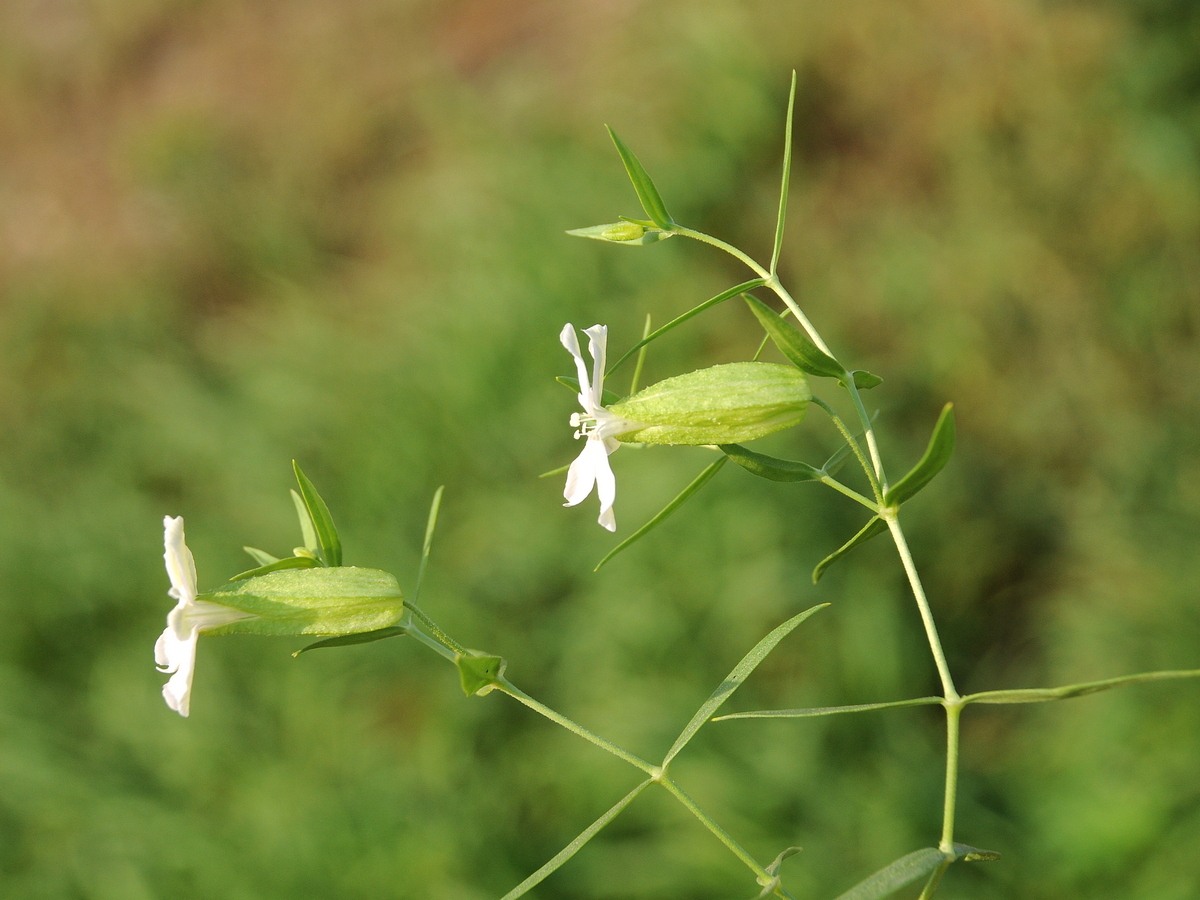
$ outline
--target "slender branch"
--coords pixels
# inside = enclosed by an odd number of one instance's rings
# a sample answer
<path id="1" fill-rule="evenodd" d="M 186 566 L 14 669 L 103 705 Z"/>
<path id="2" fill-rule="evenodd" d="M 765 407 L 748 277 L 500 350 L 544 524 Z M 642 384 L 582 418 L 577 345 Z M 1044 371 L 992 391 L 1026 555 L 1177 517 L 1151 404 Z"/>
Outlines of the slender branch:
<path id="1" fill-rule="evenodd" d="M 432 632 L 434 636 L 448 648 L 458 654 L 466 654 L 466 649 L 442 630 L 430 617 L 413 602 L 405 602 L 405 607 Z"/>
<path id="2" fill-rule="evenodd" d="M 773 877 L 735 840 L 697 805 L 693 799 L 682 790 L 677 783 L 664 775 L 661 779 L 662 785 L 698 819 L 736 856 L 765 884 Z"/>
<path id="3" fill-rule="evenodd" d="M 952 861 L 948 859 L 943 862 L 934 870 L 919 897 L 918 900 L 930 900 L 940 883 L 945 872 L 948 868 Z"/>
<path id="4" fill-rule="evenodd" d="M 432 649 L 440 655 L 452 662 L 456 662 L 458 654 L 441 642 L 428 635 L 413 623 L 411 617 L 403 624 L 406 633 Z"/>
<path id="5" fill-rule="evenodd" d="M 603 749 L 657 779 L 661 773 L 661 769 L 588 730 L 531 697 L 505 679 L 500 679 L 496 684 L 496 688 L 569 731 Z"/>
<path id="6" fill-rule="evenodd" d="M 954 853 L 954 832 L 958 775 L 959 749 L 959 724 L 962 707 L 960 702 L 945 704 L 947 723 L 947 751 L 944 798 L 943 830 L 939 849 L 946 853 Z"/>
<path id="7" fill-rule="evenodd" d="M 829 476 L 825 476 L 818 480 L 846 496 L 865 506 L 873 512 L 878 513 L 880 506 L 879 502 L 874 502 L 850 488 L 846 486 Z"/>
<path id="8" fill-rule="evenodd" d="M 937 667 L 945 698 L 950 703 L 956 703 L 960 698 L 952 679 L 928 601 L 894 508 L 884 508 L 879 513 L 889 528 L 906 573 L 924 625 L 929 645 Z"/>
<path id="9" fill-rule="evenodd" d="M 844 422 L 829 404 L 817 397 L 813 397 L 813 401 L 827 413 L 862 467 L 871 485 L 877 504 L 882 505 L 883 501 L 883 489 L 873 469 L 872 465 L 867 462 L 856 439 L 850 432 Z"/>

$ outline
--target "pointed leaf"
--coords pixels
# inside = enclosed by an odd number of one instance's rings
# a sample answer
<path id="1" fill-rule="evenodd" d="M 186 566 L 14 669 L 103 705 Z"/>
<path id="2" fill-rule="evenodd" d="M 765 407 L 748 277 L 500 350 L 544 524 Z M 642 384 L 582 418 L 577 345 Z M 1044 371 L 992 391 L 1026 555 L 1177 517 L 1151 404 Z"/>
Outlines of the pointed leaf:
<path id="1" fill-rule="evenodd" d="M 654 783 L 653 779 L 648 779 L 636 787 L 621 800 L 587 828 L 550 860 L 504 896 L 501 900 L 517 900 L 555 871 L 571 858 L 590 840 L 629 805 L 641 792 Z"/>
<path id="2" fill-rule="evenodd" d="M 791 362 L 804 371 L 815 376 L 842 379 L 848 377 L 848 373 L 840 363 L 822 351 L 802 332 L 752 295 L 746 295 L 745 299 L 751 310 L 778 348 Z"/>
<path id="3" fill-rule="evenodd" d="M 417 578 L 412 597 L 412 604 L 416 604 L 419 596 L 430 554 L 432 543 L 444 490 L 444 486 L 439 486 L 433 497 L 427 520 L 427 524 Z"/>
<path id="4" fill-rule="evenodd" d="M 813 583 L 817 583 L 829 567 L 858 546 L 887 529 L 887 525 L 882 518 L 876 516 L 871 519 L 858 533 L 837 550 L 818 563 L 813 572 Z"/>
<path id="5" fill-rule="evenodd" d="M 737 719 L 792 718 L 802 718 L 888 709 L 941 704 L 944 700 L 939 697 L 926 697 L 907 700 L 831 707 L 771 710 L 753 711 L 729 714 L 715 718 L 713 722 Z"/>
<path id="6" fill-rule="evenodd" d="M 229 581 L 237 581 L 288 569 L 317 567 L 321 564 L 317 560 L 304 556 L 295 556 L 277 560 L 254 569 L 243 572 L 230 578 Z"/>
<path id="7" fill-rule="evenodd" d="M 316 649 L 337 647 L 368 643 L 392 637 L 406 634 L 407 630 L 400 626 L 389 626 L 378 630 L 334 637 L 314 642 L 294 652 L 292 657 L 297 657 L 303 653 Z"/>
<path id="8" fill-rule="evenodd" d="M 774 629 L 757 644 L 735 667 L 689 721 L 666 755 L 661 765 L 665 768 L 686 745 L 719 707 L 728 699 L 783 638 L 813 614 L 831 604 L 826 603 L 814 606 L 794 616 Z"/>
<path id="9" fill-rule="evenodd" d="M 954 843 L 953 847 L 955 855 L 955 859 L 960 859 L 966 861 L 993 861 L 1001 858 L 1001 854 L 996 851 L 986 850 L 959 843 Z"/>
<path id="10" fill-rule="evenodd" d="M 302 532 L 303 546 L 314 553 L 319 550 L 319 544 L 311 517 L 302 497 L 295 489 L 291 489 L 290 494 L 295 507 Z"/>
<path id="11" fill-rule="evenodd" d="M 631 348 L 609 367 L 606 377 L 610 375 L 631 356 L 649 343 L 655 340 L 684 322 L 704 311 L 727 300 L 760 286 L 766 282 L 760 278 L 751 280 L 722 292 L 688 311 L 651 333 Z"/>
<path id="12" fill-rule="evenodd" d="M 637 158 L 610 126 L 608 131 L 613 142 L 616 147 L 645 212 L 655 225 L 664 230 L 669 230 L 673 223 L 654 184 Z"/>
<path id="13" fill-rule="evenodd" d="M 906 855 L 870 876 L 848 891 L 839 896 L 836 900 L 877 900 L 887 896 L 902 887 L 930 873 L 947 859 L 947 854 L 936 848 L 926 848 Z"/>
<path id="14" fill-rule="evenodd" d="M 643 537 L 660 524 L 704 486 L 720 469 L 727 460 L 727 456 L 722 456 L 703 470 L 688 486 L 648 522 L 610 551 L 596 566 L 593 571 L 597 571 L 618 554 Z"/>
<path id="15" fill-rule="evenodd" d="M 798 846 L 786 847 L 764 870 L 771 878 L 765 879 L 760 876 L 757 880 L 762 886 L 762 890 L 754 900 L 762 900 L 774 893 L 781 883 L 780 869 L 783 861 L 801 852 L 802 848 Z"/>
<path id="16" fill-rule="evenodd" d="M 648 229 L 640 224 L 626 221 L 616 223 L 592 226 L 566 231 L 569 235 L 628 245 L 639 246 L 649 245 L 673 236 L 670 232 L 665 232 L 654 229 Z"/>
<path id="17" fill-rule="evenodd" d="M 854 370 L 851 374 L 853 378 L 855 386 L 859 389 L 871 389 L 883 383 L 883 379 L 865 370 Z"/>
<path id="18" fill-rule="evenodd" d="M 311 519 L 318 545 L 317 551 L 321 560 L 325 565 L 333 567 L 342 566 L 342 549 L 339 537 L 328 508 L 312 483 L 302 471 L 294 459 L 293 466 L 300 490 L 301 497 Z"/>
<path id="19" fill-rule="evenodd" d="M 483 696 L 492 691 L 503 676 L 508 662 L 501 657 L 469 649 L 465 654 L 460 654 L 455 661 L 459 669 L 462 688 L 467 696 Z"/>
<path id="20" fill-rule="evenodd" d="M 750 473 L 766 479 L 778 482 L 796 482 L 818 480 L 826 476 L 823 471 L 802 462 L 776 458 L 750 450 L 738 444 L 723 444 L 718 447 L 732 460 Z"/>
<path id="21" fill-rule="evenodd" d="M 1200 677 L 1200 669 L 1192 670 L 1168 670 L 1147 672 L 1096 681 L 1053 688 L 987 691 L 963 697 L 965 703 L 1001 704 L 1017 704 L 1041 702 L 1073 698 L 1129 685 L 1164 680 Z"/>
<path id="22" fill-rule="evenodd" d="M 782 177 L 775 238 L 771 262 L 769 270 L 773 275 L 776 271 L 783 240 L 791 169 L 793 118 L 797 79 L 795 70 L 793 70 L 789 95 L 785 128 L 785 142 Z"/>
<path id="23" fill-rule="evenodd" d="M 955 428 L 952 403 L 947 403 L 943 409 L 935 426 L 925 453 L 913 469 L 899 481 L 888 489 L 884 497 L 885 504 L 889 506 L 899 506 L 923 489 L 944 467 L 952 455 L 955 444 Z"/>
<path id="24" fill-rule="evenodd" d="M 279 561 L 279 558 L 253 547 L 245 546 L 242 549 L 261 566 L 267 565 Z"/>
<path id="25" fill-rule="evenodd" d="M 577 378 L 572 376 L 556 376 L 556 381 L 572 390 L 573 393 L 580 394 L 580 386 Z M 607 407 L 619 401 L 621 397 L 608 389 L 604 389 L 602 393 L 602 404 Z"/>

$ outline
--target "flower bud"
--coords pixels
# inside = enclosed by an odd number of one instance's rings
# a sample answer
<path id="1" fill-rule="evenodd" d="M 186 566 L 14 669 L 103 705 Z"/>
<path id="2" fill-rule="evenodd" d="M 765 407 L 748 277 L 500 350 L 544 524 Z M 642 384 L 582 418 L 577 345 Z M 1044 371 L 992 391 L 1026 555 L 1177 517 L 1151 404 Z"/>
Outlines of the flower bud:
<path id="1" fill-rule="evenodd" d="M 804 417 L 811 394 L 805 375 L 795 367 L 760 362 L 744 362 L 716 366 L 667 379 L 609 406 L 609 412 L 638 426 L 616 436 L 619 441 L 655 444 L 700 445 L 738 443 L 755 439 L 798 424 Z"/>
<path id="2" fill-rule="evenodd" d="M 403 597 L 395 577 L 384 571 L 355 567 L 318 567 L 284 570 L 238 580 L 225 587 L 198 595 L 197 599 L 245 612 L 247 617 L 203 631 L 207 635 L 245 633 L 265 635 L 346 635 L 378 630 L 396 624 L 403 615 Z"/>

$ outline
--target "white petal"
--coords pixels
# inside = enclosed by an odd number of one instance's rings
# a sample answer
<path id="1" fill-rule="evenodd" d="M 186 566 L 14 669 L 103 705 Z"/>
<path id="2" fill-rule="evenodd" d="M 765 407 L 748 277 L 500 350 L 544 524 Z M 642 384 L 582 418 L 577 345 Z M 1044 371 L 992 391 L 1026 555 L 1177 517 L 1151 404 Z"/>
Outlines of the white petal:
<path id="1" fill-rule="evenodd" d="M 595 442 L 588 440 L 585 444 L 584 448 L 570 466 L 568 472 L 564 490 L 565 506 L 574 506 L 586 499 L 591 492 L 596 479 L 593 456 L 589 453 L 589 447 Z"/>
<path id="2" fill-rule="evenodd" d="M 168 575 L 172 585 L 169 594 L 182 603 L 192 602 L 197 594 L 197 579 L 194 560 L 185 542 L 183 518 L 166 516 L 164 520 L 164 559 Z"/>
<path id="3" fill-rule="evenodd" d="M 589 352 L 594 362 L 591 395 L 596 408 L 603 406 L 603 385 L 606 361 L 607 326 L 597 324 L 583 331 L 589 337 Z"/>
<path id="4" fill-rule="evenodd" d="M 589 451 L 593 458 L 593 468 L 600 507 L 599 524 L 611 532 L 616 529 L 615 516 L 613 509 L 616 492 L 616 480 L 608 459 L 609 451 L 602 440 L 589 440 Z"/>
<path id="5" fill-rule="evenodd" d="M 579 401 L 588 413 L 593 412 L 592 397 L 586 365 L 578 341 L 574 326 L 568 322 L 560 333 L 560 341 L 564 347 L 574 357 L 580 388 Z"/>
<path id="6" fill-rule="evenodd" d="M 190 640 L 183 642 L 175 650 L 177 657 L 175 661 L 177 667 L 169 680 L 163 687 L 162 693 L 167 705 L 182 716 L 188 717 L 190 708 L 190 695 L 194 673 L 196 644 L 198 633 L 193 632 Z"/>

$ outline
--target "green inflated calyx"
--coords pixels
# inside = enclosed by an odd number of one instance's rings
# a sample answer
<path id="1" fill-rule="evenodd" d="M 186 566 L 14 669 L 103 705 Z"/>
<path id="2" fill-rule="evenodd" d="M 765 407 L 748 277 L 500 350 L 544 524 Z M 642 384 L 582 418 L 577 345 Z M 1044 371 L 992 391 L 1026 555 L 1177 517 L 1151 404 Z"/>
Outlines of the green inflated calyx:
<path id="1" fill-rule="evenodd" d="M 201 594 L 196 599 L 238 610 L 247 614 L 247 618 L 205 630 L 204 634 L 323 635 L 334 636 L 366 633 L 396 625 L 404 613 L 403 596 L 394 575 L 379 570 L 355 567 L 315 567 L 277 571 L 239 580 L 219 589 Z"/>
<path id="2" fill-rule="evenodd" d="M 507 662 L 501 657 L 469 649 L 465 654 L 458 655 L 455 661 L 459 670 L 462 688 L 467 696 L 483 696 L 495 689 L 503 676 Z"/>
<path id="3" fill-rule="evenodd" d="M 610 406 L 609 413 L 629 421 L 632 428 L 616 437 L 623 442 L 680 445 L 708 445 L 738 443 L 762 437 L 798 424 L 804 417 L 811 395 L 804 373 L 792 367 L 768 363 L 747 362 L 715 366 L 664 380 Z"/>

